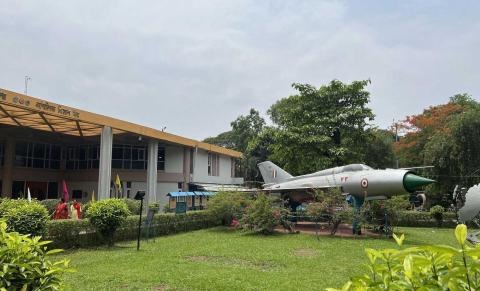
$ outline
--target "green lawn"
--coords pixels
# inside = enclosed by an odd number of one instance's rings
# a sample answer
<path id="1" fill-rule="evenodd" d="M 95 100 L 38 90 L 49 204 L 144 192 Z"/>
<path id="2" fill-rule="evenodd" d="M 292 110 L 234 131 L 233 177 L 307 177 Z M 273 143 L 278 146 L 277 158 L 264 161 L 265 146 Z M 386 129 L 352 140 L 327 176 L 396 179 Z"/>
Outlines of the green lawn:
<path id="1" fill-rule="evenodd" d="M 362 273 L 365 260 L 364 248 L 374 248 L 397 247 L 392 239 L 362 239 L 327 237 L 320 237 L 319 241 L 315 236 L 299 234 L 279 234 L 271 236 L 259 236 L 221 228 L 216 228 L 157 238 L 149 242 L 142 242 L 141 250 L 136 252 L 136 242 L 119 243 L 112 249 L 101 248 L 97 249 L 70 251 L 61 255 L 71 259 L 71 264 L 78 271 L 66 276 L 67 289 L 76 290 L 266 290 L 322 290 L 327 287 L 340 287 L 350 276 Z M 406 245 L 430 244 L 437 243 L 455 245 L 453 229 L 401 228 L 406 236 Z"/>

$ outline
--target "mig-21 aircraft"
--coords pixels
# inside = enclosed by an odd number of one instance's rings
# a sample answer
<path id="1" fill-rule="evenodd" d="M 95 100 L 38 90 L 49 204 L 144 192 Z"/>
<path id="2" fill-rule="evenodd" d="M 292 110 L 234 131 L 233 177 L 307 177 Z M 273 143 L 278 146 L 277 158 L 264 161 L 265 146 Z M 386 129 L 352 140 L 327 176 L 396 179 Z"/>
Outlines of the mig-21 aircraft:
<path id="1" fill-rule="evenodd" d="M 309 174 L 298 176 L 293 176 L 270 161 L 266 161 L 258 164 L 262 176 L 264 180 L 263 190 L 271 192 L 287 192 L 314 189 L 341 188 L 342 193 L 349 194 L 357 198 L 378 199 L 385 199 L 395 195 L 400 195 L 414 192 L 419 188 L 434 182 L 433 180 L 416 175 L 412 170 L 413 168 L 391 169 L 375 169 L 363 164 L 352 164 L 323 170 Z"/>
<path id="2" fill-rule="evenodd" d="M 309 174 L 298 176 L 293 176 L 270 161 L 266 161 L 258 164 L 259 169 L 264 180 L 263 190 L 272 193 L 280 193 L 289 198 L 291 204 L 299 205 L 301 203 L 312 199 L 311 190 L 319 189 L 338 188 L 345 194 L 352 198 L 353 206 L 358 210 L 363 204 L 365 200 L 386 199 L 392 196 L 413 193 L 421 187 L 436 181 L 416 175 L 412 170 L 416 168 L 386 169 L 375 169 L 363 164 L 351 164 L 327 169 Z"/>

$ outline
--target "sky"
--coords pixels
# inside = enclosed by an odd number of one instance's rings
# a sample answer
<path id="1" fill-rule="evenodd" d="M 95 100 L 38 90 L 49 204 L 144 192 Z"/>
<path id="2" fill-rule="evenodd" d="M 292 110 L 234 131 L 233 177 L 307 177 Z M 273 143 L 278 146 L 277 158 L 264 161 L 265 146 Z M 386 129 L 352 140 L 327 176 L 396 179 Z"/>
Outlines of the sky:
<path id="1" fill-rule="evenodd" d="M 0 88 L 22 93 L 24 89 L 24 76 L 29 75 L 28 95 L 159 129 L 166 127 L 167 132 L 197 139 L 203 139 L 230 129 L 230 122 L 255 107 L 267 118 L 266 111 L 275 101 L 293 94 L 292 83 L 307 83 L 318 86 L 336 79 L 346 82 L 370 79 L 371 107 L 376 115 L 373 125 L 385 128 L 408 115 L 421 113 L 426 107 L 447 102 L 449 97 L 458 93 L 470 93 L 477 101 L 480 93 L 480 1 L 319 1 L 286 0 L 238 1 L 234 0 L 120 1 L 20 1 L 0 0 Z"/>

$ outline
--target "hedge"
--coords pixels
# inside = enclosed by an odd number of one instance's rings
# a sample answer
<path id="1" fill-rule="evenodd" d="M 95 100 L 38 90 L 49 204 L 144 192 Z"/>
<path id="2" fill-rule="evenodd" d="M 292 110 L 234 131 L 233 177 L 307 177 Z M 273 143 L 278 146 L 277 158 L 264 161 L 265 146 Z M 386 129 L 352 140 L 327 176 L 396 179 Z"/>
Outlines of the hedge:
<path id="1" fill-rule="evenodd" d="M 408 211 L 401 211 L 398 215 L 398 222 L 396 226 L 405 227 L 437 227 L 437 223 L 431 216 L 430 212 Z M 456 214 L 451 212 L 443 212 L 443 220 L 442 227 L 454 227 L 457 225 L 456 218 Z"/>
<path id="2" fill-rule="evenodd" d="M 398 221 L 394 222 L 394 226 L 403 227 L 437 227 L 437 223 L 431 216 L 430 212 L 410 211 L 399 211 L 397 215 L 398 215 Z M 442 227 L 450 227 L 454 228 L 457 224 L 456 219 L 456 214 L 452 212 L 443 212 L 443 220 Z M 344 219 L 342 223 L 350 224 L 353 220 L 353 210 L 351 207 L 350 209 L 343 211 L 341 215 Z M 303 221 L 314 221 L 303 213 L 299 213 L 301 214 L 296 216 L 298 220 Z"/>
<path id="3" fill-rule="evenodd" d="M 51 247 L 66 249 L 73 248 L 81 248 L 97 246 L 103 244 L 102 238 L 89 223 L 88 219 L 78 220 L 69 220 L 50 220 L 47 226 L 48 233 L 45 239 L 53 241 Z M 145 216 L 142 219 L 142 237 L 152 237 L 165 235 L 211 227 L 220 225 L 220 221 L 205 211 L 198 211 L 181 215 L 169 214 L 155 214 L 149 227 L 147 227 Z M 138 221 L 139 217 L 131 215 L 127 219 L 117 231 L 115 235 L 115 241 L 119 241 L 132 240 L 137 238 L 138 230 Z"/>

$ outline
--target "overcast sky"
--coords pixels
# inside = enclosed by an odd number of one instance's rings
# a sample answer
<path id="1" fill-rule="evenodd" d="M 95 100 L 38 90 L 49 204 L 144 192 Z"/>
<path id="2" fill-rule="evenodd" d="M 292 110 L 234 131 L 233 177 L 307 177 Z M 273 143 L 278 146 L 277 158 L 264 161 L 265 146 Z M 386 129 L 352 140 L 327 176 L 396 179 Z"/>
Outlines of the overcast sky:
<path id="1" fill-rule="evenodd" d="M 395 119 L 420 112 L 428 105 L 444 103 L 454 94 L 468 92 L 478 100 L 480 93 L 480 5 L 478 1 L 279 1 L 236 1 L 230 0 L 208 1 L 18 1 L 0 0 L 0 87 L 23 93 L 25 75 L 31 76 L 28 93 L 33 96 L 157 128 L 166 126 L 168 132 L 200 140 L 227 130 L 230 122 L 253 107 L 264 113 L 276 100 L 294 93 L 291 87 L 292 82 L 309 83 L 318 86 L 336 78 L 345 82 L 370 78 L 371 105 L 376 115 L 375 124 L 385 128 Z"/>

